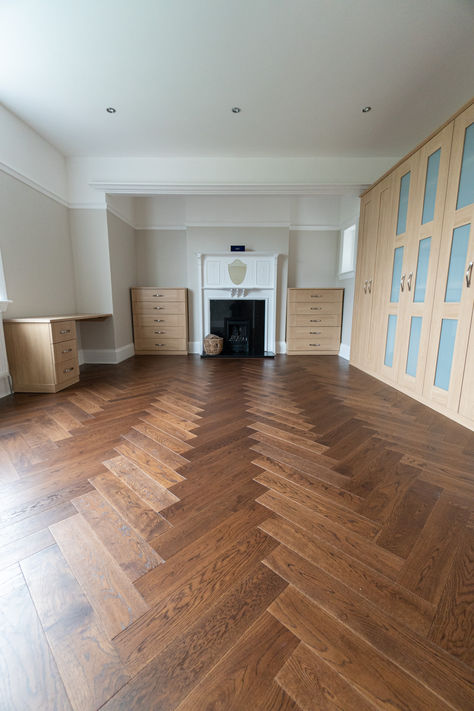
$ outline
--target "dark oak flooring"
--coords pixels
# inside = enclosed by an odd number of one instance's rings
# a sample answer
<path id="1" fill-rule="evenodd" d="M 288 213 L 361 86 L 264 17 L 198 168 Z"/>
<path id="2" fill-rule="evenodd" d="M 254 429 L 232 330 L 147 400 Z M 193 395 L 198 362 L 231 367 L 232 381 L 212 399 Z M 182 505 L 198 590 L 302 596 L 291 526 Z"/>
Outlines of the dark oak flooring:
<path id="1" fill-rule="evenodd" d="M 474 484 L 474 434 L 333 357 L 279 357 L 274 360 L 203 360 L 191 357 L 133 358 L 118 366 L 84 367 L 80 384 L 55 395 L 18 395 L 0 401 L 0 710 L 5 711 L 50 710 L 193 711 L 361 711 L 377 709 L 420 711 L 473 710 Z"/>

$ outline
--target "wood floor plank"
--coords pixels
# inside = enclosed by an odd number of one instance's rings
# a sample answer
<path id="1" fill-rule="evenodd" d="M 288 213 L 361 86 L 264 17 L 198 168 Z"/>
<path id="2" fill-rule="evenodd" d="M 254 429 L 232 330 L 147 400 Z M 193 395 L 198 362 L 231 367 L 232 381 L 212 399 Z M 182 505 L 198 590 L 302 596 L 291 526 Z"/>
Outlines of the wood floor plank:
<path id="1" fill-rule="evenodd" d="M 201 708 L 211 708 L 215 711 L 240 711 L 246 708 L 265 708 L 262 704 L 273 686 L 273 680 L 280 668 L 296 647 L 298 640 L 285 628 L 267 613 L 264 613 L 241 637 L 190 693 L 178 707 L 178 711 L 194 711 Z"/>
<path id="2" fill-rule="evenodd" d="M 187 419 L 178 415 L 174 415 L 164 410 L 155 402 L 154 402 L 145 410 L 152 415 L 171 424 L 176 427 L 188 431 L 192 431 L 199 427 L 199 420 L 202 418 L 194 417 L 191 419 Z"/>
<path id="3" fill-rule="evenodd" d="M 374 538 L 380 530 L 378 525 L 358 514 L 323 498 L 318 494 L 285 479 L 272 472 L 264 471 L 253 479 L 259 483 L 289 499 L 334 522 L 370 539 Z"/>
<path id="4" fill-rule="evenodd" d="M 25 581 L 18 565 L 14 565 L 0 573 L 0 708 L 10 711 L 70 711 L 71 706 Z"/>
<path id="5" fill-rule="evenodd" d="M 50 529 L 71 569 L 84 590 L 89 600 L 99 617 L 108 635 L 112 638 L 121 631 L 125 629 L 148 610 L 148 606 L 116 561 L 94 533 L 83 516 L 79 514 L 61 522 L 52 525 Z"/>
<path id="6" fill-rule="evenodd" d="M 180 637 L 174 640 L 121 691 L 116 694 L 104 707 L 104 711 L 136 709 L 138 704 L 150 711 L 169 711 L 177 706 L 196 684 L 227 651 L 251 624 L 261 615 L 276 596 L 280 594 L 286 584 L 262 565 L 255 569 L 244 580 L 240 581 L 213 607 Z"/>
<path id="7" fill-rule="evenodd" d="M 467 510 L 452 504 L 448 496 L 442 496 L 434 508 L 411 552 L 400 574 L 400 583 L 420 596 L 429 601 L 436 604 L 439 600 L 460 541 L 469 514 Z"/>
<path id="8" fill-rule="evenodd" d="M 438 487 L 420 481 L 412 484 L 398 505 L 394 509 L 377 537 L 377 544 L 403 558 L 407 558 L 416 542 L 432 510 L 439 498 L 442 490 Z"/>
<path id="9" fill-rule="evenodd" d="M 177 469 L 190 461 L 181 455 L 177 454 L 164 446 L 135 430 L 132 430 L 123 435 L 126 440 L 142 450 L 155 459 L 172 469 Z"/>
<path id="10" fill-rule="evenodd" d="M 289 433 L 279 428 L 259 422 L 253 422 L 248 426 L 252 429 L 267 435 L 276 439 L 285 441 L 301 448 L 317 454 L 323 454 L 327 449 L 327 447 L 319 443 L 309 436 L 303 436 Z"/>
<path id="11" fill-rule="evenodd" d="M 108 638 L 76 579 L 56 546 L 53 546 L 22 561 L 22 570 L 69 698 L 75 711 L 95 711 L 124 685 L 129 679 L 112 644 Z"/>
<path id="12" fill-rule="evenodd" d="M 290 585 L 270 606 L 268 611 L 318 654 L 327 663 L 360 693 L 371 701 L 377 709 L 387 709 L 401 711 L 447 711 L 450 707 L 437 696 L 359 637 L 345 630 L 343 625 L 327 615 L 313 602 Z"/>
<path id="13" fill-rule="evenodd" d="M 8 543 L 0 548 L 0 570 L 6 568 L 28 556 L 54 544 L 54 540 L 49 530 L 46 528 Z"/>
<path id="14" fill-rule="evenodd" d="M 163 559 L 119 514 L 96 490 L 72 501 L 75 508 L 89 524 L 104 545 L 131 580 L 134 581 L 162 563 Z"/>
<path id="15" fill-rule="evenodd" d="M 179 499 L 154 479 L 150 477 L 126 457 L 122 456 L 118 456 L 103 462 L 106 467 L 125 484 L 129 487 L 144 501 L 153 509 L 158 512 L 177 502 Z"/>
<path id="16" fill-rule="evenodd" d="M 135 530 L 140 535 L 147 540 L 153 539 L 165 532 L 169 527 L 168 522 L 157 512 L 152 509 L 127 486 L 122 483 L 110 472 L 105 472 L 91 479 L 91 483 L 102 495 Z"/>
<path id="17" fill-rule="evenodd" d="M 454 561 L 436 613 L 430 633 L 430 639 L 437 644 L 472 668 L 474 664 L 474 607 L 472 599 L 472 595 L 474 588 L 474 529 L 467 528 L 464 536 Z"/>
<path id="18" fill-rule="evenodd" d="M 326 519 L 287 499 L 276 492 L 268 491 L 256 500 L 260 503 L 289 521 L 304 528 L 312 534 L 320 537 L 324 541 L 334 545 L 344 552 L 389 577 L 396 580 L 404 560 L 354 533 L 348 531 L 343 527 Z"/>
<path id="19" fill-rule="evenodd" d="M 412 593 L 367 565 L 344 553 L 335 546 L 321 540 L 298 526 L 279 518 L 269 519 L 260 524 L 259 528 L 307 560 L 317 565 L 347 584 L 351 588 L 384 611 L 400 620 L 414 631 L 426 637 L 430 630 L 435 612 L 435 607 Z"/>
<path id="20" fill-rule="evenodd" d="M 314 650 L 303 643 L 301 643 L 276 676 L 276 680 L 282 687 L 298 704 L 303 711 L 373 711 L 377 708 L 364 697 L 350 684 L 319 657 Z"/>
<path id="21" fill-rule="evenodd" d="M 146 421 L 142 421 L 133 426 L 134 429 L 150 438 L 151 439 L 165 446 L 169 449 L 178 454 L 191 450 L 192 446 L 187 444 L 178 438 L 165 433 L 161 430 L 156 428 L 147 422 Z"/>
<path id="22" fill-rule="evenodd" d="M 197 435 L 191 431 L 191 429 L 183 427 L 179 427 L 170 422 L 167 417 L 160 417 L 155 409 L 154 414 L 150 409 L 146 410 L 148 414 L 141 419 L 149 424 L 158 429 L 179 439 L 187 441 L 195 439 Z M 191 428 L 195 429 L 195 425 Z"/>
<path id="23" fill-rule="evenodd" d="M 154 458 L 138 447 L 124 440 L 120 444 L 115 447 L 116 451 L 124 456 L 134 463 L 148 475 L 154 479 L 159 483 L 166 488 L 170 487 L 174 484 L 183 480 L 183 476 L 179 474 L 169 467 L 159 462 Z"/>
<path id="24" fill-rule="evenodd" d="M 293 552 L 283 547 L 278 547 L 264 561 L 275 572 L 279 574 L 301 592 L 314 601 L 329 615 L 343 624 L 346 629 L 358 636 L 373 647 L 379 655 L 386 657 L 443 699 L 445 703 L 457 708 L 465 708 L 473 698 L 474 674 L 418 635 L 412 633 L 410 629 L 394 618 L 380 611 L 334 577 L 317 566 L 307 562 Z"/>
<path id="25" fill-rule="evenodd" d="M 327 459 L 321 456 L 317 458 L 306 459 L 289 453 L 278 448 L 261 442 L 255 444 L 251 447 L 252 451 L 298 469 L 305 473 L 337 486 L 342 487 L 347 486 L 349 478 L 333 470 L 327 466 Z"/>

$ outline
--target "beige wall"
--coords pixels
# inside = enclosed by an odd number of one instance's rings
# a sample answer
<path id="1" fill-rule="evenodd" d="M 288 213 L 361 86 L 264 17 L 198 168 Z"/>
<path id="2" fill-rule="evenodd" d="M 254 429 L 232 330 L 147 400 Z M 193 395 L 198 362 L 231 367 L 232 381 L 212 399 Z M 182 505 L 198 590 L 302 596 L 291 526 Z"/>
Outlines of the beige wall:
<path id="1" fill-rule="evenodd" d="M 329 231 L 290 231 L 289 252 L 288 286 L 293 288 L 314 287 L 331 287 L 336 285 L 337 275 L 339 240 L 339 231 L 333 230 Z"/>
<path id="2" fill-rule="evenodd" d="M 187 247 L 186 234 L 185 230 L 136 230 L 137 280 L 137 286 L 187 287 L 187 260 L 186 251 Z"/>
<path id="3" fill-rule="evenodd" d="M 1 171 L 0 172 L 0 248 L 2 253 L 8 297 L 13 300 L 6 313 L 6 318 L 69 313 L 75 311 L 75 291 L 73 261 L 68 221 L 68 208 Z"/>
<path id="4" fill-rule="evenodd" d="M 112 293 L 114 319 L 113 319 L 116 349 L 126 346 L 133 342 L 130 300 L 130 288 L 137 283 L 137 271 L 135 241 L 135 230 L 129 225 L 110 212 L 107 215 Z"/>

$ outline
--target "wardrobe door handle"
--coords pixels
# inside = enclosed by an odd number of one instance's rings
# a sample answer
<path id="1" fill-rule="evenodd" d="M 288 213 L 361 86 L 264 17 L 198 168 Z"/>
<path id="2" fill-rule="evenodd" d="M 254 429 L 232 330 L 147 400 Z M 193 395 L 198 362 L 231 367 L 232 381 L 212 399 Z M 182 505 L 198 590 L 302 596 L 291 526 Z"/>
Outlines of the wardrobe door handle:
<path id="1" fill-rule="evenodd" d="M 368 293 L 371 294 L 372 292 L 372 280 L 371 278 L 368 282 Z"/>
<path id="2" fill-rule="evenodd" d="M 466 279 L 466 286 L 469 288 L 471 285 L 472 274 L 473 268 L 473 263 L 474 262 L 470 261 L 467 268 L 465 277 Z"/>
<path id="3" fill-rule="evenodd" d="M 405 278 L 405 276 L 407 275 L 403 274 L 400 281 L 400 288 L 401 292 L 404 292 Z"/>
<path id="4" fill-rule="evenodd" d="M 411 291 L 411 287 L 413 275 L 413 272 L 410 272 L 407 281 L 407 285 L 408 291 Z"/>
<path id="5" fill-rule="evenodd" d="M 368 282 L 368 280 L 365 280 L 364 285 L 364 293 L 367 294 Z"/>

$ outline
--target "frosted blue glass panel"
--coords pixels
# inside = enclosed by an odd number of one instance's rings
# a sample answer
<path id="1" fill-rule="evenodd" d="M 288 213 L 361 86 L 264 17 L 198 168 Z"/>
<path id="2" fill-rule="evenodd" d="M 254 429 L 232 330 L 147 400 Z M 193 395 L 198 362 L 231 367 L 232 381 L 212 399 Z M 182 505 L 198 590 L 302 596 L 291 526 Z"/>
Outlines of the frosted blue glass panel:
<path id="1" fill-rule="evenodd" d="M 389 315 L 388 319 L 387 332 L 385 355 L 384 364 L 389 367 L 393 367 L 393 358 L 394 352 L 395 340 L 397 321 L 397 315 Z"/>
<path id="2" fill-rule="evenodd" d="M 429 262 L 431 242 L 431 237 L 428 237 L 420 240 L 419 245 L 417 265 L 416 278 L 414 293 L 414 302 L 421 303 L 425 301 L 427 279 L 428 275 Z"/>
<path id="3" fill-rule="evenodd" d="M 406 232 L 406 227 L 408 206 L 410 183 L 410 171 L 401 178 L 400 184 L 399 205 L 398 210 L 397 235 L 402 234 Z"/>
<path id="4" fill-rule="evenodd" d="M 406 367 L 406 373 L 411 376 L 416 377 L 417 366 L 421 333 L 422 327 L 422 317 L 412 317 L 411 321 L 409 342 Z"/>
<path id="5" fill-rule="evenodd" d="M 445 302 L 459 302 L 461 298 L 463 286 L 469 240 L 470 223 L 456 228 L 453 231 L 450 259 L 448 275 L 445 298 Z"/>
<path id="6" fill-rule="evenodd" d="M 457 320 L 451 319 L 442 319 L 438 353 L 434 385 L 447 391 L 449 390 L 450 377 L 457 329 Z"/>
<path id="7" fill-rule="evenodd" d="M 457 209 L 470 205 L 474 202 L 474 122 L 466 128 L 465 137 L 462 162 L 458 194 Z"/>
<path id="8" fill-rule="evenodd" d="M 437 189 L 441 149 L 439 149 L 431 155 L 428 160 L 425 187 L 424 200 L 422 218 L 422 224 L 432 221 L 434 217 L 435 206 Z"/>
<path id="9" fill-rule="evenodd" d="M 394 254 L 391 291 L 390 302 L 395 303 L 399 302 L 400 287 L 400 283 L 403 263 L 403 259 L 404 247 L 399 247 L 395 249 Z"/>

